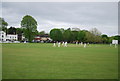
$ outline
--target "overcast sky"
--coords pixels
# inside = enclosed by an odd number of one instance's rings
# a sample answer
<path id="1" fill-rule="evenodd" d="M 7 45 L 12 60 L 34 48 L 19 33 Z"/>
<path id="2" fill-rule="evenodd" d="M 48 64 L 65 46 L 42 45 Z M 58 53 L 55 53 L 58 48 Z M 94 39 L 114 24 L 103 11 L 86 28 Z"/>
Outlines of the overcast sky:
<path id="1" fill-rule="evenodd" d="M 33 16 L 37 21 L 38 23 L 38 30 L 41 31 L 49 32 L 52 28 L 79 28 L 82 30 L 84 29 L 89 30 L 93 28 L 96 28 L 104 34 L 106 34 L 110 36 L 119 34 L 118 33 L 118 3 L 116 2 L 73 2 L 75 3 L 71 2 L 34 2 L 3 2 L 2 5 L 2 17 L 8 22 L 9 26 L 20 27 L 20 23 L 23 17 L 28 14 L 29 15 Z"/>

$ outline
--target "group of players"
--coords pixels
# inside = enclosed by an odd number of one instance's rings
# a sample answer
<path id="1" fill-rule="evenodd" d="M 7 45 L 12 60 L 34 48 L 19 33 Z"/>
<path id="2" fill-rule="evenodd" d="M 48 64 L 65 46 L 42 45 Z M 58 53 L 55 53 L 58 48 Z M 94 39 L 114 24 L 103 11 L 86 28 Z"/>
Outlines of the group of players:
<path id="1" fill-rule="evenodd" d="M 68 45 L 67 44 L 69 43 L 65 42 L 54 42 L 53 45 L 53 47 L 62 47 L 60 46 L 64 47 L 67 47 Z M 81 43 L 79 43 L 80 44 L 84 46 L 85 49 L 87 44 L 85 42 L 84 45 L 82 41 Z M 78 44 L 78 43 L 77 41 L 76 44 L 77 46 Z M 88 42 L 88 44 L 89 44 L 89 43 Z"/>

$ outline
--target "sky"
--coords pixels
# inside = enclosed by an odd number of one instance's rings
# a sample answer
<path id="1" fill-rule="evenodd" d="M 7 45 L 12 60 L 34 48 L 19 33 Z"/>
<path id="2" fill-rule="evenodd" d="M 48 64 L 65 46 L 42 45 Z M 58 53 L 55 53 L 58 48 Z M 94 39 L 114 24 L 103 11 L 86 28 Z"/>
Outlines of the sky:
<path id="1" fill-rule="evenodd" d="M 44 31 L 48 33 L 51 29 L 56 28 L 65 28 L 63 29 L 72 28 L 79 28 L 82 30 L 90 30 L 93 28 L 97 28 L 102 34 L 106 34 L 110 36 L 117 35 L 118 33 L 118 3 L 116 2 L 2 2 L 2 17 L 7 21 L 9 25 L 8 27 L 12 26 L 15 27 L 20 27 L 20 23 L 22 19 L 25 15 L 31 15 L 38 23 L 38 28 L 37 26 L 38 31 Z"/>

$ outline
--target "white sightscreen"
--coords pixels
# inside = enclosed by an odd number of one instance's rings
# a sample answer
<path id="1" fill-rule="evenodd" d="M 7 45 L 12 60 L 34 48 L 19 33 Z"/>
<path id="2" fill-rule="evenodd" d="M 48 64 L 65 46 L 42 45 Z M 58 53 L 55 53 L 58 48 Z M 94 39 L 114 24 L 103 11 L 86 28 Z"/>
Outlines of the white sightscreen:
<path id="1" fill-rule="evenodd" d="M 112 44 L 118 44 L 118 40 L 112 40 Z"/>

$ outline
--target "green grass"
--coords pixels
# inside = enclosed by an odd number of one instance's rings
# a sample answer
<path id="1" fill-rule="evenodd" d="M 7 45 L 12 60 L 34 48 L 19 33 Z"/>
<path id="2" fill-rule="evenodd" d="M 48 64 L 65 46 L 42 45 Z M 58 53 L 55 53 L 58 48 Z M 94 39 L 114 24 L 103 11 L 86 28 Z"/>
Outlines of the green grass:
<path id="1" fill-rule="evenodd" d="M 4 44 L 2 45 L 3 49 L 3 76 L 2 74 L 3 79 L 117 79 L 118 77 L 118 49 L 113 46 L 111 47 L 108 45 L 91 45 L 86 48 L 84 48 L 81 46 L 77 46 L 73 44 L 71 44 L 67 47 L 52 47 L 52 44 L 48 44 L 33 43 L 29 44 Z"/>

